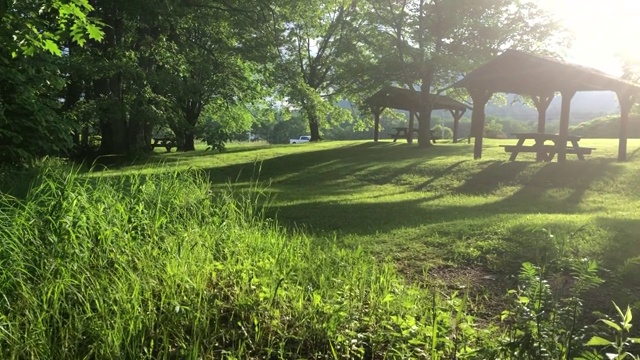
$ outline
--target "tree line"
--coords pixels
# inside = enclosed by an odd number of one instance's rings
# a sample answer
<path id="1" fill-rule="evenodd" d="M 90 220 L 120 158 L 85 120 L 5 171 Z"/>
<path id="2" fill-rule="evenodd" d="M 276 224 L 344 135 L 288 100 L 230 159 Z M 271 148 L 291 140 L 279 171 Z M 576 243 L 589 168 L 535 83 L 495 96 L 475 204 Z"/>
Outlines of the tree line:
<path id="1" fill-rule="evenodd" d="M 304 118 L 313 141 L 334 125 L 350 122 L 357 131 L 372 126 L 361 100 L 386 84 L 446 93 L 448 84 L 507 48 L 547 53 L 560 50 L 567 38 L 555 20 L 531 2 L 512 0 L 271 0 L 34 0 L 30 1 L 0 1 L 0 162 L 24 165 L 45 154 L 81 154 L 94 150 L 100 154 L 126 154 L 148 152 L 152 136 L 163 131 L 176 138 L 180 152 L 194 150 L 194 140 L 206 131 L 228 132 L 248 130 L 254 123 L 274 122 L 294 110 Z M 421 146 L 427 146 L 431 119 L 430 105 L 427 100 L 419 120 Z M 348 99 L 357 106 L 351 110 L 337 106 L 337 101 Z"/>

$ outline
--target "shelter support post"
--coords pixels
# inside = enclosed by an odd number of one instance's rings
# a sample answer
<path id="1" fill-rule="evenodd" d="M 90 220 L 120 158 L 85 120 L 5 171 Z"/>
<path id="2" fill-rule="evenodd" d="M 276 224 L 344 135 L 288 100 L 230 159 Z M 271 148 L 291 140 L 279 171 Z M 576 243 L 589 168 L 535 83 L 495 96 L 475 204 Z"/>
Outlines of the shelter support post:
<path id="1" fill-rule="evenodd" d="M 407 141 L 410 145 L 411 144 L 413 143 L 414 123 L 415 113 L 412 111 L 410 111 L 409 114 L 409 124 L 407 136 Z"/>
<path id="2" fill-rule="evenodd" d="M 466 111 L 467 110 L 450 110 L 450 112 L 454 120 L 453 129 L 453 143 L 457 143 L 458 141 L 459 121 Z"/>
<path id="3" fill-rule="evenodd" d="M 621 111 L 619 133 L 619 142 L 618 157 L 618 161 L 627 161 L 627 142 L 628 136 L 629 118 L 629 114 L 632 107 L 635 99 L 631 95 L 620 92 L 618 92 L 617 95 L 619 102 Z"/>
<path id="4" fill-rule="evenodd" d="M 561 92 L 562 100 L 561 113 L 559 131 L 560 140 L 564 145 L 559 148 L 557 156 L 558 158 L 558 162 L 562 162 L 566 161 L 566 144 L 568 137 L 568 132 L 570 116 L 570 108 L 572 99 L 577 91 L 574 90 L 566 90 Z"/>
<path id="5" fill-rule="evenodd" d="M 545 95 L 535 96 L 531 97 L 538 112 L 538 122 L 537 133 L 546 133 L 546 117 L 547 111 L 554 97 L 553 93 Z M 543 154 L 538 152 L 536 161 L 543 161 Z"/>
<path id="6" fill-rule="evenodd" d="M 493 94 L 491 91 L 484 89 L 468 89 L 468 90 L 473 102 L 473 108 L 471 128 L 471 134 L 474 138 L 474 159 L 480 159 L 482 155 L 483 137 L 485 122 L 485 109 L 487 103 Z"/>
<path id="7" fill-rule="evenodd" d="M 374 120 L 374 142 L 379 142 L 379 138 L 380 116 L 382 111 L 382 108 L 373 108 Z"/>
<path id="8" fill-rule="evenodd" d="M 550 95 L 535 96 L 531 97 L 538 112 L 538 122 L 537 133 L 545 133 L 546 123 L 546 114 L 549 107 L 554 97 L 554 94 L 548 94 Z"/>

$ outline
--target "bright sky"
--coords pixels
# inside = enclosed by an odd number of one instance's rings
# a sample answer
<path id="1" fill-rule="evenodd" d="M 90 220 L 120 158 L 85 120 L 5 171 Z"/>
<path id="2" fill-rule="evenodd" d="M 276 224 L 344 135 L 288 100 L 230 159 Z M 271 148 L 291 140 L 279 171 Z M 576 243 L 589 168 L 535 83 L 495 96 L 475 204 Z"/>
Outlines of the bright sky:
<path id="1" fill-rule="evenodd" d="M 572 47 L 568 52 L 567 60 L 573 62 L 592 67 L 616 75 L 621 75 L 621 68 L 618 54 L 624 54 L 640 61 L 640 0 L 532 0 L 542 7 L 554 13 L 575 36 Z"/>

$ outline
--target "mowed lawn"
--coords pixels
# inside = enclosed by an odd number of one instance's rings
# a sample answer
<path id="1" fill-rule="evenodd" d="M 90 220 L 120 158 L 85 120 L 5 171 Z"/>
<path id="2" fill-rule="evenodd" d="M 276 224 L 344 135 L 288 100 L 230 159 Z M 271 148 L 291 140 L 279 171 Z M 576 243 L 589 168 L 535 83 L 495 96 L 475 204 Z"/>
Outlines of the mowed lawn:
<path id="1" fill-rule="evenodd" d="M 472 144 L 440 143 L 426 150 L 404 143 L 357 141 L 325 142 L 304 145 L 250 146 L 231 145 L 225 153 L 198 152 L 159 154 L 146 163 L 107 171 L 101 175 L 119 175 L 137 172 L 171 171 L 177 169 L 201 169 L 209 173 L 214 186 L 226 186 L 230 182 L 241 188 L 257 185 L 270 193 L 269 215 L 277 218 L 283 226 L 303 229 L 313 236 L 334 238 L 346 246 L 361 246 L 382 260 L 390 260 L 413 281 L 435 281 L 438 275 L 454 273 L 452 282 L 464 282 L 467 269 L 482 269 L 483 278 L 515 273 L 523 261 L 550 262 L 561 252 L 570 256 L 596 258 L 603 267 L 612 271 L 607 277 L 620 287 L 631 290 L 640 285 L 640 280 L 635 275 L 640 268 L 640 140 L 629 140 L 629 162 L 617 162 L 617 140 L 583 139 L 581 145 L 598 149 L 584 161 L 578 161 L 570 154 L 566 163 L 535 163 L 533 154 L 522 154 L 512 163 L 499 144 L 514 144 L 515 140 L 485 140 L 483 159 L 473 161 Z M 478 280 L 471 275 L 466 281 Z"/>

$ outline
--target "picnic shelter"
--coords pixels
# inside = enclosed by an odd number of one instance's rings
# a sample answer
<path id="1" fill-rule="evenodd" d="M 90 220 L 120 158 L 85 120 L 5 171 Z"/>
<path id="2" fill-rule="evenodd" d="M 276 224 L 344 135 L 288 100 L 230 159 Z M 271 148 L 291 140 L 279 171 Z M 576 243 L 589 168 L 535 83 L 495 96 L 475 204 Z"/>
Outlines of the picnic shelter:
<path id="1" fill-rule="evenodd" d="M 531 97 L 539 113 L 537 132 L 541 134 L 545 133 L 545 120 L 547 110 L 556 93 L 560 93 L 562 98 L 560 122 L 558 137 L 563 140 L 557 148 L 558 162 L 566 160 L 567 149 L 566 144 L 571 141 L 568 133 L 571 101 L 577 91 L 614 91 L 617 95 L 621 111 L 619 135 L 618 161 L 626 161 L 629 117 L 630 110 L 640 94 L 640 86 L 594 69 L 516 50 L 508 50 L 473 71 L 452 86 L 459 88 L 466 88 L 473 101 L 471 136 L 475 138 L 474 158 L 479 159 L 482 155 L 483 131 L 485 123 L 485 106 L 494 93 L 511 93 Z"/>
<path id="2" fill-rule="evenodd" d="M 379 141 L 380 116 L 383 110 L 387 108 L 409 111 L 409 127 L 407 133 L 407 139 L 410 144 L 413 140 L 414 126 L 414 119 L 424 108 L 424 99 L 423 95 L 420 91 L 412 90 L 389 86 L 386 86 L 365 100 L 365 104 L 369 105 L 373 112 L 375 121 L 374 132 L 374 141 Z M 469 106 L 447 96 L 441 95 L 429 94 L 429 99 L 433 105 L 432 110 L 448 110 L 454 118 L 453 141 L 457 142 L 457 137 L 459 121 L 469 107 Z"/>

